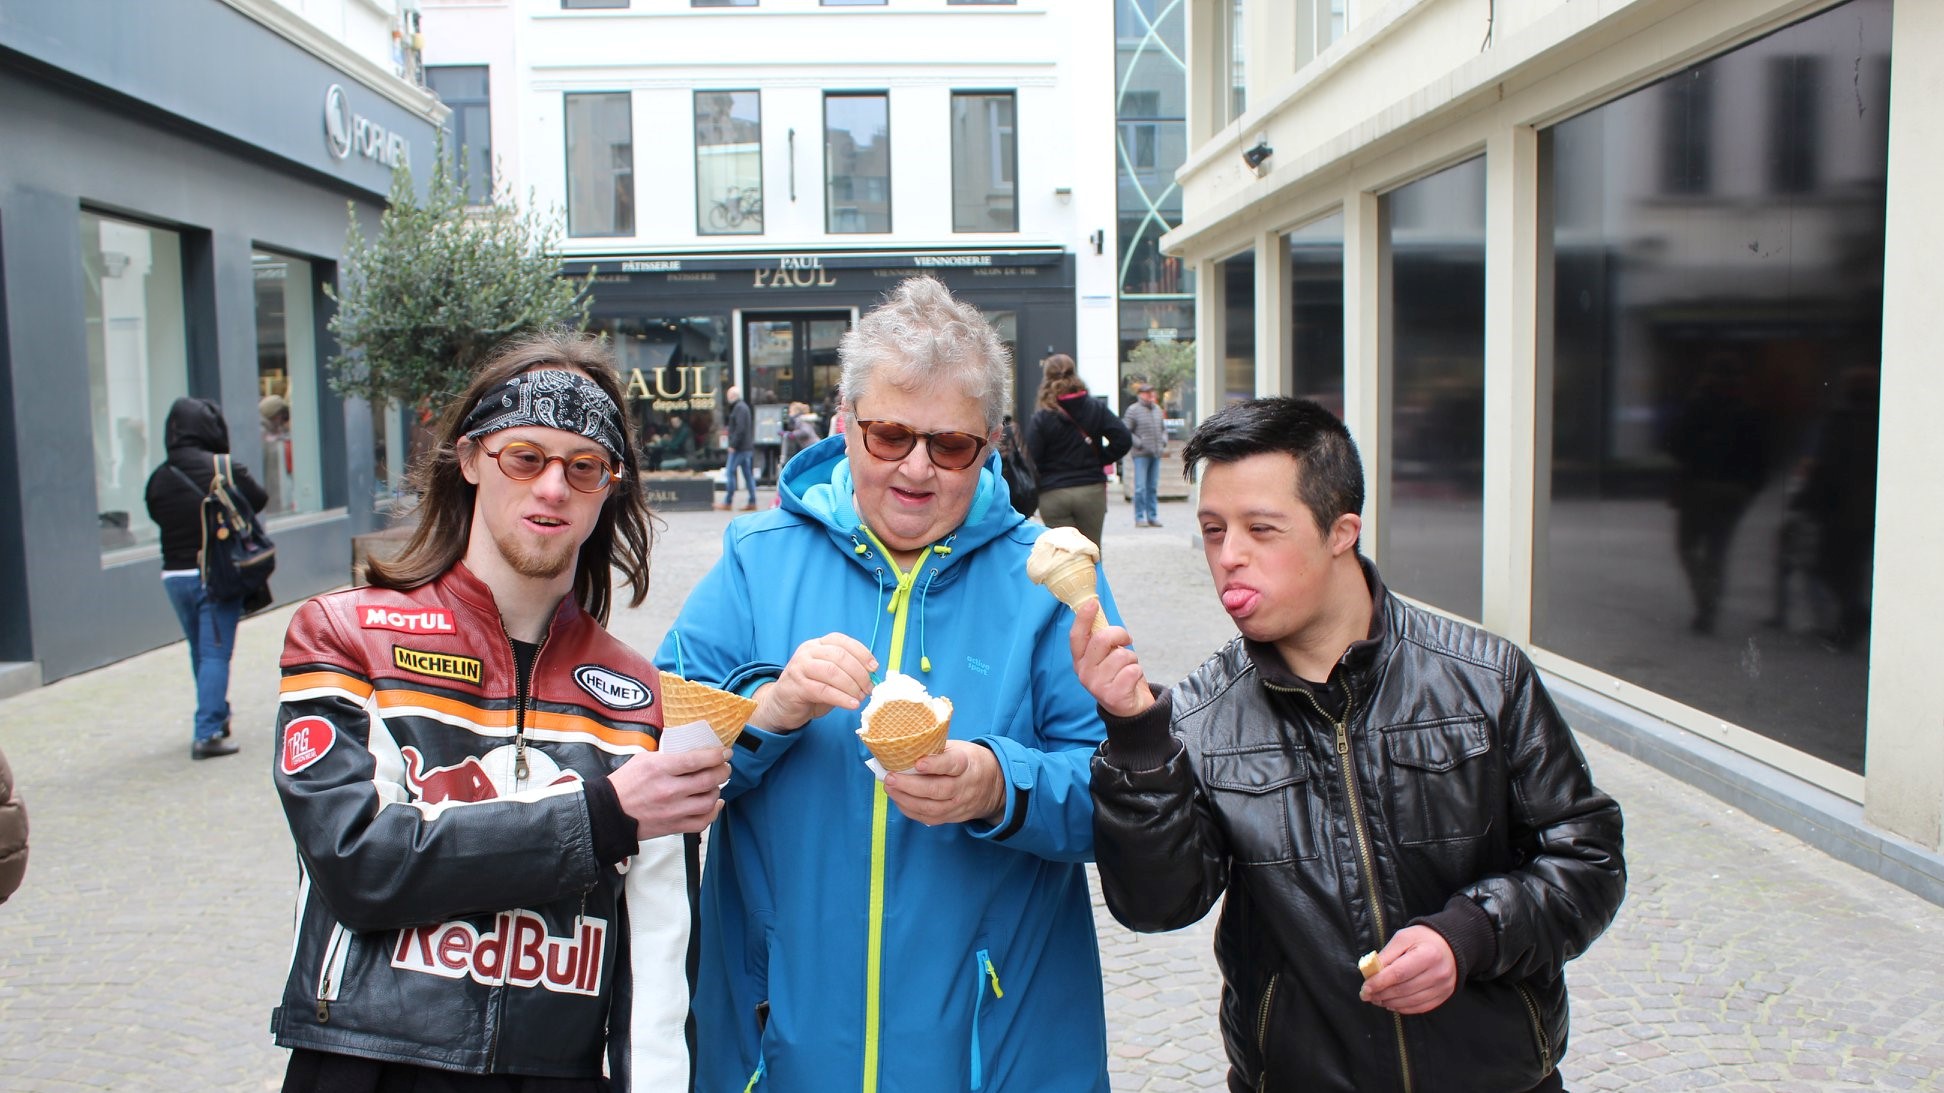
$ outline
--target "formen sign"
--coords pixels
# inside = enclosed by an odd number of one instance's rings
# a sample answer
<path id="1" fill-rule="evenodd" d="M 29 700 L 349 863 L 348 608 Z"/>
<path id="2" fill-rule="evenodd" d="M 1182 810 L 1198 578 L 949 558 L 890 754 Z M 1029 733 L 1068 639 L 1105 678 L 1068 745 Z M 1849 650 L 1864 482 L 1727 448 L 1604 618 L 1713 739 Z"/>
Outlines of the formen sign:
<path id="1" fill-rule="evenodd" d="M 327 89 L 324 104 L 324 128 L 328 147 L 333 157 L 340 160 L 346 159 L 354 149 L 363 157 L 389 167 L 395 167 L 409 158 L 409 144 L 402 136 L 351 110 L 346 93 L 341 85 L 334 83 Z"/>

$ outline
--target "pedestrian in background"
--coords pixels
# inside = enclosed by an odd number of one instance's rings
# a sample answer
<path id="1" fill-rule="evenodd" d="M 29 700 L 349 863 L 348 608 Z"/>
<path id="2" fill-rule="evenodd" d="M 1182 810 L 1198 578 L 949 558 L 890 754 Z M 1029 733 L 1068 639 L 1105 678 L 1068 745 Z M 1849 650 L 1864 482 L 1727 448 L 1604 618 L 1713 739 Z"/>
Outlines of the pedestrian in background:
<path id="1" fill-rule="evenodd" d="M 1594 785 L 1574 738 L 1525 655 L 1512 643 L 1398 600 L 1358 551 L 1364 475 L 1351 435 L 1331 413 L 1309 400 L 1265 398 L 1231 405 L 1203 423 L 1183 452 L 1190 473 L 1204 460 L 1198 518 L 1214 588 L 1241 634 L 1183 681 L 1156 697 L 1119 626 L 1090 635 L 1094 605 L 1080 608 L 1069 636 L 1076 671 L 1100 703 L 1109 737 L 1092 763 L 1098 863 L 1106 904 L 1120 923 L 1149 933 L 1186 927 L 1226 897 L 1213 944 L 1223 979 L 1220 1023 L 1230 1061 L 1229 1088 L 1341 1091 L 1418 1088 L 1485 1093 L 1558 1090 L 1569 1008 L 1563 970 L 1614 920 L 1625 889 L 1621 810 Z"/>
<path id="2" fill-rule="evenodd" d="M 1135 527 L 1162 527 L 1158 517 L 1158 488 L 1159 464 L 1167 448 L 1165 416 L 1152 385 L 1144 382 L 1136 385 L 1136 401 L 1127 407 L 1122 419 L 1133 439 L 1132 456 L 1134 485 Z"/>
<path id="3" fill-rule="evenodd" d="M 721 558 L 690 595 L 656 658 L 660 666 L 744 692 L 758 703 L 737 746 L 722 819 L 712 828 L 702 883 L 702 948 L 696 999 L 699 1090 L 814 1093 L 845 1089 L 906 1093 L 1107 1093 L 1104 1001 L 1085 870 L 1094 831 L 1085 780 L 1102 728 L 1093 702 L 1069 670 L 1064 606 L 1025 576 L 1031 546 L 1043 531 L 1005 503 L 994 443 L 1012 392 L 1010 356 L 985 319 L 929 276 L 905 280 L 843 339 L 839 352 L 847 430 L 797 454 L 781 476 L 781 507 L 729 524 Z M 878 781 L 857 734 L 863 702 L 887 672 L 905 673 L 953 704 L 945 750 Z"/>
<path id="4" fill-rule="evenodd" d="M 662 706 L 655 667 L 605 631 L 617 569 L 639 605 L 646 597 L 652 532 L 617 373 L 602 342 L 577 334 L 538 334 L 499 346 L 438 424 L 438 443 L 418 469 L 419 525 L 396 560 L 370 563 L 371 586 L 315 597 L 295 612 L 284 643 L 277 761 L 272 773 L 300 859 L 296 935 L 285 993 L 270 1022 L 278 1045 L 291 1048 L 285 1093 L 413 1090 L 578 1092 L 691 1089 L 688 967 L 694 944 L 688 878 L 729 769 L 723 748 L 659 751 Z"/>
<path id="5" fill-rule="evenodd" d="M 166 458 L 151 474 L 144 489 L 147 512 L 160 531 L 163 585 L 186 639 L 197 694 L 190 757 L 195 760 L 234 754 L 240 749 L 231 738 L 231 711 L 227 695 L 236 628 L 244 610 L 243 599 L 214 599 L 202 582 L 199 555 L 204 546 L 202 504 L 216 472 L 216 457 L 231 452 L 228 428 L 220 406 L 210 399 L 176 398 L 167 416 L 165 430 Z M 268 494 L 244 465 L 229 461 L 234 491 L 258 513 L 267 505 Z"/>
<path id="6" fill-rule="evenodd" d="M 748 500 L 742 511 L 753 511 L 757 508 L 754 469 L 755 435 L 753 421 L 753 411 L 743 399 L 740 387 L 731 385 L 725 394 L 729 405 L 725 431 L 728 459 L 725 471 L 725 500 L 714 507 L 719 510 L 729 510 L 733 506 L 738 472 L 747 484 Z"/>
<path id="7" fill-rule="evenodd" d="M 0 751 L 0 903 L 4 903 L 20 886 L 27 866 L 29 825 L 25 802 L 15 791 L 12 772 L 4 754 Z"/>
<path id="8" fill-rule="evenodd" d="M 1027 427 L 1027 444 L 1040 480 L 1039 517 L 1049 527 L 1073 526 L 1099 545 L 1107 507 L 1105 468 L 1117 462 L 1134 444 L 1124 423 L 1090 393 L 1077 374 L 1075 360 L 1067 354 L 1055 354 L 1045 359 L 1036 412 Z"/>

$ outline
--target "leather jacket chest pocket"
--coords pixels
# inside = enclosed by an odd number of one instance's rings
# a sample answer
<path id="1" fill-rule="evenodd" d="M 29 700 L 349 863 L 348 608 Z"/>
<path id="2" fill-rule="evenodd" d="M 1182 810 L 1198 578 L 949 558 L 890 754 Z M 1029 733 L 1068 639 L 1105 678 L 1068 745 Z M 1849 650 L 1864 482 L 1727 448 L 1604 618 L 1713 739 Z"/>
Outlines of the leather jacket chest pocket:
<path id="1" fill-rule="evenodd" d="M 1207 753 L 1202 758 L 1202 783 L 1227 835 L 1232 858 L 1241 865 L 1277 864 L 1315 858 L 1318 852 L 1309 793 L 1310 768 L 1304 757 L 1276 745 Z"/>
<path id="2" fill-rule="evenodd" d="M 1493 746 L 1489 729 L 1482 719 L 1463 719 L 1383 729 L 1392 833 L 1400 845 L 1440 844 L 1471 840 L 1488 834 L 1493 817 L 1502 813 L 1504 786 L 1494 784 L 1499 767 L 1487 757 Z"/>

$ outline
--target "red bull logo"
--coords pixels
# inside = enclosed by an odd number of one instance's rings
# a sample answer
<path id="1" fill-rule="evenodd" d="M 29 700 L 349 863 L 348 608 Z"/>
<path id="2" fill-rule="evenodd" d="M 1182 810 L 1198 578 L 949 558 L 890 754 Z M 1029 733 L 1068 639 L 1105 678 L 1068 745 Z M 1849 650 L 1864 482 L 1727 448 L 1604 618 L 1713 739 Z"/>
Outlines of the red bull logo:
<path id="1" fill-rule="evenodd" d="M 492 930 L 482 933 L 463 920 L 401 930 L 391 961 L 392 967 L 454 979 L 468 977 L 483 985 L 506 985 L 585 995 L 597 995 L 601 986 L 607 921 L 595 918 L 581 918 L 573 937 L 551 937 L 544 921 L 537 913 L 521 909 L 496 914 Z"/>
<path id="2" fill-rule="evenodd" d="M 379 605 L 361 605 L 359 609 L 362 628 L 376 628 L 416 634 L 454 634 L 456 629 L 451 612 L 441 608 L 422 608 L 406 611 Z"/>
<path id="3" fill-rule="evenodd" d="M 501 798 L 500 785 L 513 785 L 517 750 L 512 744 L 490 750 L 484 757 L 467 756 L 454 765 L 426 768 L 423 754 L 414 746 L 400 748 L 405 764 L 405 782 L 416 800 L 429 804 L 448 802 L 479 802 Z M 529 785 L 552 785 L 579 780 L 580 775 L 573 770 L 562 771 L 552 757 L 530 746 L 526 751 Z"/>

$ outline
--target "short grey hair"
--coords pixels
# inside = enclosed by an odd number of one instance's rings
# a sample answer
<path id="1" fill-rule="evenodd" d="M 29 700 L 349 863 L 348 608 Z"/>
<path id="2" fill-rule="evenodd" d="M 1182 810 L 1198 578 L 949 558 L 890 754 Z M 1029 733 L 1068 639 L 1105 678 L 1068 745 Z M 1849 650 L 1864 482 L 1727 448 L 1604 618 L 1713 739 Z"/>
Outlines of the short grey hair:
<path id="1" fill-rule="evenodd" d="M 949 382 L 982 403 L 987 431 L 997 429 L 1010 411 L 1014 372 L 1010 353 L 978 309 L 955 299 L 937 278 L 921 275 L 900 282 L 882 305 L 867 313 L 843 338 L 839 347 L 841 397 L 852 409 L 873 381 L 880 379 L 903 390 L 923 392 Z"/>

